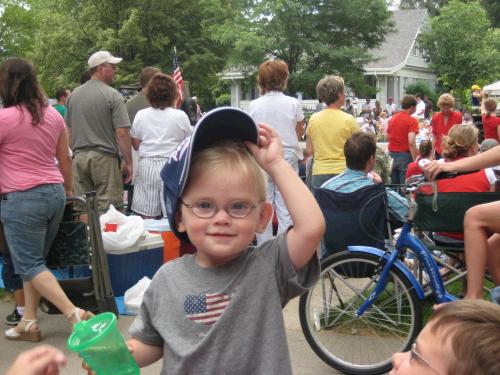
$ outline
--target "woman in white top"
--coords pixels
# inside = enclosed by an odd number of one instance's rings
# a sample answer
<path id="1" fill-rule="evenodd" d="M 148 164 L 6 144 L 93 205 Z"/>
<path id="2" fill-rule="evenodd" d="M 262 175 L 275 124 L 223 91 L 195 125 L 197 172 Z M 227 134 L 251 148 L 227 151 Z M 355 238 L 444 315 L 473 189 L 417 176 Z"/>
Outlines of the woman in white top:
<path id="1" fill-rule="evenodd" d="M 136 174 L 132 210 L 145 218 L 156 218 L 162 214 L 163 197 L 163 185 L 160 175 L 160 171 L 167 160 L 181 142 L 191 135 L 192 129 L 187 115 L 174 107 L 178 97 L 177 85 L 171 76 L 161 73 L 157 73 L 151 79 L 145 89 L 146 98 L 151 106 L 138 112 L 135 117 L 131 130 L 132 144 L 134 148 L 139 154 L 139 161 Z"/>
<path id="2" fill-rule="evenodd" d="M 257 124 L 262 123 L 268 124 L 277 130 L 283 142 L 285 158 L 292 167 L 298 172 L 298 161 L 303 158 L 303 153 L 298 142 L 303 134 L 303 124 L 304 116 L 300 104 L 297 99 L 284 94 L 288 78 L 288 65 L 282 60 L 268 60 L 260 65 L 257 79 L 262 95 L 250 103 L 249 114 Z M 269 177 L 267 192 L 267 201 L 274 205 L 278 219 L 278 234 L 284 232 L 293 224 L 285 204 L 273 181 Z M 258 244 L 272 238 L 272 221 L 263 233 L 257 236 Z"/>

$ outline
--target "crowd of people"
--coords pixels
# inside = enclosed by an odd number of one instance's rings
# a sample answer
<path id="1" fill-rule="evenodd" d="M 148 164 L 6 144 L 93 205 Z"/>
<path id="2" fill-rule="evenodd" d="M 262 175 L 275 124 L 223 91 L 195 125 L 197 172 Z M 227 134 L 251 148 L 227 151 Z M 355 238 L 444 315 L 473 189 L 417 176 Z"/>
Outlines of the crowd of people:
<path id="1" fill-rule="evenodd" d="M 375 134 L 379 130 L 387 140 L 388 155 L 392 158 L 390 181 L 401 185 L 415 171 L 415 161 L 422 157 L 438 160 L 425 167 L 430 179 L 442 171 L 479 171 L 453 180 L 438 182 L 438 191 L 494 191 L 496 176 L 489 168 L 500 164 L 500 147 L 479 154 L 478 131 L 472 124 L 462 124 L 462 113 L 454 111 L 454 97 L 444 93 L 438 100 L 439 113 L 433 114 L 427 97 L 404 95 L 399 109 L 391 97 L 383 107 L 378 100 L 372 108 L 369 97 L 360 113 L 369 126 L 358 124 L 354 107 L 347 101 L 343 77 L 327 75 L 317 83 L 317 96 L 325 107 L 311 116 L 307 128 L 305 153 L 299 143 L 304 137 L 304 116 L 298 99 L 285 95 L 289 72 L 286 62 L 271 59 L 260 64 L 256 78 L 262 95 L 250 103 L 248 113 L 232 108 L 218 108 L 202 116 L 198 106 L 194 116 L 193 103 L 186 103 L 186 112 L 176 108 L 179 90 L 173 78 L 154 67 L 145 67 L 140 74 L 141 91 L 126 103 L 112 85 L 120 58 L 101 50 L 88 58 L 89 78 L 72 92 L 58 89 L 55 109 L 48 105 L 32 64 L 24 59 L 6 59 L 0 66 L 0 94 L 4 108 L 0 110 L 0 166 L 1 220 L 6 241 L 2 246 L 5 286 L 17 292 L 16 309 L 8 318 L 8 324 L 16 325 L 4 333 L 7 340 L 41 341 L 41 331 L 37 319 L 38 298 L 42 295 L 64 313 L 70 326 L 93 315 L 73 305 L 43 261 L 55 236 L 65 205 L 65 197 L 96 191 L 99 210 L 123 206 L 124 184 L 134 184 L 131 211 L 146 218 L 167 217 L 174 234 L 197 249 L 196 253 L 169 262 L 158 271 L 145 295 L 140 313 L 130 328 L 132 337 L 127 343 L 140 368 L 163 358 L 163 373 L 219 373 L 222 365 L 236 373 L 292 373 L 281 309 L 290 299 L 305 292 L 318 280 L 320 269 L 318 249 L 326 228 L 323 215 L 313 193 L 318 188 L 350 192 L 385 181 L 375 170 L 379 151 Z M 485 302 L 458 302 L 439 307 L 409 353 L 394 356 L 394 373 L 418 373 L 419 365 L 438 373 L 448 373 L 460 363 L 461 368 L 486 368 L 484 375 L 499 365 L 485 359 L 487 350 L 499 354 L 498 343 L 488 349 L 481 336 L 474 336 L 480 356 L 470 356 L 462 343 L 464 335 L 483 327 L 486 337 L 499 333 L 499 307 Z M 447 233 L 436 234 L 454 241 L 465 241 L 468 284 L 466 299 L 481 299 L 484 273 L 487 267 L 495 282 L 500 285 L 499 203 L 491 203 L 471 208 L 465 216 L 465 238 Z M 20 366 L 57 369 L 65 364 L 64 356 L 48 347 L 20 355 L 10 373 Z M 499 141 L 495 102 L 486 98 L 482 102 L 485 135 Z M 388 189 L 388 209 L 395 220 L 404 221 L 408 207 L 406 200 Z M 305 155 L 312 175 L 308 186 L 299 178 L 298 168 Z M 275 212 L 278 219 L 278 230 L 274 235 L 271 220 Z M 216 304 L 215 310 L 200 307 Z M 441 342 L 439 352 L 431 348 Z"/>

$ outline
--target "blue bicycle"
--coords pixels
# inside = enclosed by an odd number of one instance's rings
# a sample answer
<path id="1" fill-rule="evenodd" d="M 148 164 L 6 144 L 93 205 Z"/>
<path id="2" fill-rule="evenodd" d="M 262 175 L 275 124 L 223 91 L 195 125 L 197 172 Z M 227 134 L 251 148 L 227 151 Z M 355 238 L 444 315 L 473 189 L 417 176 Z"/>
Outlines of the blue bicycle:
<path id="1" fill-rule="evenodd" d="M 438 263 L 445 263 L 433 254 L 423 241 L 412 233 L 417 204 L 410 197 L 422 184 L 427 183 L 423 176 L 419 176 L 405 187 L 410 205 L 409 213 L 394 246 L 388 245 L 384 250 L 367 246 L 348 246 L 348 251 L 337 253 L 323 260 L 321 264 L 321 274 L 319 282 L 306 294 L 300 298 L 299 313 L 303 332 L 310 346 L 321 359 L 334 368 L 348 374 L 379 374 L 389 371 L 392 366 L 391 358 L 394 353 L 408 350 L 423 326 L 423 301 L 426 296 L 432 294 L 437 303 L 445 303 L 457 298 L 446 291 Z M 416 271 L 407 265 L 411 257 L 418 266 Z M 465 277 L 466 272 L 461 272 L 454 280 Z M 463 215 L 459 220 L 463 222 Z"/>

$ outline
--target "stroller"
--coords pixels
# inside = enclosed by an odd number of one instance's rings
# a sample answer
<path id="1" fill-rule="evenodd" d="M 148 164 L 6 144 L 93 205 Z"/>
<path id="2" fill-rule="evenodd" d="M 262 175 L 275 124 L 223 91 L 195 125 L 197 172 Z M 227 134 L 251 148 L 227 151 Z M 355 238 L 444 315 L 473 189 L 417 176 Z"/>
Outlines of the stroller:
<path id="1" fill-rule="evenodd" d="M 69 277 L 58 281 L 68 297 L 75 305 L 87 310 L 97 313 L 109 311 L 118 316 L 118 311 L 111 285 L 107 256 L 104 250 L 103 245 L 96 200 L 96 192 L 89 192 L 84 196 L 68 197 L 66 210 L 55 239 L 46 258 L 48 268 L 62 270 L 67 273 Z M 75 202 L 81 203 L 85 208 L 88 215 L 88 223 L 75 220 L 76 216 L 72 208 Z M 40 302 L 41 309 L 49 314 L 57 314 L 61 313 L 55 306 L 43 297 Z M 76 266 L 88 265 L 91 272 L 89 276 L 74 277 L 74 270 Z"/>

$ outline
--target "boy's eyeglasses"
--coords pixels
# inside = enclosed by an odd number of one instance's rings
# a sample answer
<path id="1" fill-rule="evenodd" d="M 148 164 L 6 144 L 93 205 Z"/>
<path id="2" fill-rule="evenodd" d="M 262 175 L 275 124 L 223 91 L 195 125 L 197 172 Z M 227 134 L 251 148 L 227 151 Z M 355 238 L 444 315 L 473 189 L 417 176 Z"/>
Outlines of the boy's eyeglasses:
<path id="1" fill-rule="evenodd" d="M 220 208 L 216 206 L 213 202 L 207 201 L 199 201 L 192 204 L 185 203 L 184 201 L 180 200 L 183 205 L 191 209 L 195 216 L 205 219 L 212 218 L 218 212 Z M 254 208 L 256 208 L 262 201 L 254 204 L 244 201 L 234 201 L 222 208 L 233 218 L 240 219 L 248 216 Z"/>
<path id="2" fill-rule="evenodd" d="M 412 344 L 410 352 L 410 360 L 416 359 L 420 361 L 428 367 L 437 374 L 440 374 L 440 372 L 438 371 L 425 359 L 416 351 L 416 342 Z"/>

